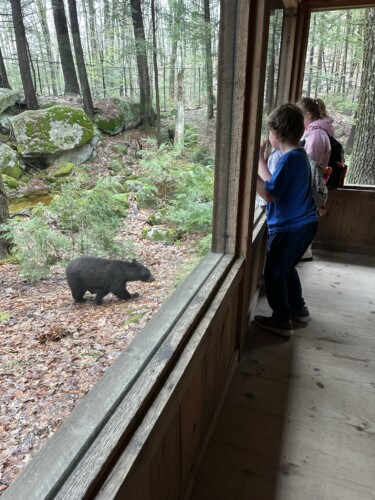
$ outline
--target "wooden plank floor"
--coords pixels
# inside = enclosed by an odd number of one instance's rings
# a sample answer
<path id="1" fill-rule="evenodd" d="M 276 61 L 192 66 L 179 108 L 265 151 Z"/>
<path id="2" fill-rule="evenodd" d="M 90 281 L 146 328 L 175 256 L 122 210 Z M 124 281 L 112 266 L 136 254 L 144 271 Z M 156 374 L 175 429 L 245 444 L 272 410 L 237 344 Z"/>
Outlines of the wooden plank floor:
<path id="1" fill-rule="evenodd" d="M 286 340 L 264 331 L 251 324 L 248 349 L 240 361 L 232 381 L 212 438 L 196 478 L 190 500 L 375 500 L 375 257 L 327 253 L 315 251 L 313 262 L 301 263 L 299 267 L 305 298 L 313 318 L 309 324 L 296 329 L 292 339 Z M 258 304 L 257 313 L 267 314 L 271 313 L 263 296 Z"/>

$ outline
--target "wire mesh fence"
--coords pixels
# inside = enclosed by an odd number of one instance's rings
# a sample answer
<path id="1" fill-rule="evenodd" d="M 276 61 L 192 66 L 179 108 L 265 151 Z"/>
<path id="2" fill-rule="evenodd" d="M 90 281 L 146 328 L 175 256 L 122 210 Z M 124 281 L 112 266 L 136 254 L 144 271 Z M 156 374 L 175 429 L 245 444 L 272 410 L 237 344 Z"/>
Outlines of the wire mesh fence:
<path id="1" fill-rule="evenodd" d="M 86 65 L 92 95 L 94 99 L 116 96 L 126 97 L 139 102 L 140 92 L 138 80 L 138 70 L 136 65 L 117 66 L 102 62 L 98 65 Z M 60 63 L 55 61 L 50 61 L 37 57 L 30 60 L 34 84 L 37 94 L 43 96 L 64 95 L 64 81 Z M 207 100 L 206 96 L 207 74 L 203 66 L 188 66 L 183 68 L 183 82 L 185 106 L 189 108 L 199 108 L 205 105 Z M 169 65 L 165 65 L 158 68 L 158 75 L 160 106 L 163 110 L 173 107 L 176 96 L 177 84 L 177 68 L 173 71 Z M 17 57 L 4 57 L 8 78 L 13 89 L 22 91 L 22 84 Z M 150 76 L 151 91 L 155 96 L 154 75 L 152 70 Z M 214 91 L 217 87 L 216 74 L 214 76 Z M 174 73 L 174 78 L 171 73 Z"/>

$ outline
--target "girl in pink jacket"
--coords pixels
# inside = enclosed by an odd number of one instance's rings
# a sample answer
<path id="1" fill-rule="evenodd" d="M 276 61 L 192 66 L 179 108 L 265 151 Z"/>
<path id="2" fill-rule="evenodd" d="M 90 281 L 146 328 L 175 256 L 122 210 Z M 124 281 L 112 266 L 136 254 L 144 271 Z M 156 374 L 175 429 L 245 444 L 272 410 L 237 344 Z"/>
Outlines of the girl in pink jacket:
<path id="1" fill-rule="evenodd" d="M 320 99 L 314 99 L 306 97 L 300 100 L 299 105 L 303 112 L 304 116 L 305 133 L 302 138 L 304 142 L 304 147 L 308 155 L 319 164 L 327 181 L 332 169 L 328 166 L 331 150 L 330 140 L 327 134 L 334 136 L 333 119 L 328 116 L 324 102 Z"/>
<path id="2" fill-rule="evenodd" d="M 324 182 L 327 183 L 329 177 L 333 170 L 328 165 L 331 152 L 331 147 L 328 134 L 334 136 L 333 120 L 327 113 L 325 103 L 320 99 L 313 99 L 309 97 L 303 97 L 298 104 L 302 111 L 304 116 L 304 121 L 305 131 L 301 141 L 309 157 L 317 162 L 323 173 Z M 311 244 L 302 258 L 303 261 L 308 261 L 313 259 Z M 325 214 L 325 209 L 320 211 Z"/>

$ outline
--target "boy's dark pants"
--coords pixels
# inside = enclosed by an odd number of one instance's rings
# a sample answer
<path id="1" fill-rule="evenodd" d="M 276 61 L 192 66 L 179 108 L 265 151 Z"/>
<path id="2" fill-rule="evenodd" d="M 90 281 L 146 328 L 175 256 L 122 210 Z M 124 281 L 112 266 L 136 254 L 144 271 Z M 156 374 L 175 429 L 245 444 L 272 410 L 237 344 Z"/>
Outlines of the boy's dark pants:
<path id="1" fill-rule="evenodd" d="M 275 233 L 269 236 L 267 257 L 264 275 L 267 298 L 269 304 L 273 312 L 273 316 L 276 320 L 283 321 L 288 321 L 291 317 L 291 309 L 296 310 L 302 308 L 305 304 L 302 294 L 302 289 L 296 266 L 311 243 L 317 230 L 318 222 L 313 222 L 293 231 Z"/>

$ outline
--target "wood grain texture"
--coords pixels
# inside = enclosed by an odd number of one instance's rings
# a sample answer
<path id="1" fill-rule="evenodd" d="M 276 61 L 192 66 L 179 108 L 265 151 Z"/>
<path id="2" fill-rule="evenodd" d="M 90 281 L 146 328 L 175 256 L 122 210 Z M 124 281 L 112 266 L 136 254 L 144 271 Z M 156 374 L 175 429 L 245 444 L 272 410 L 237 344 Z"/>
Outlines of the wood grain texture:
<path id="1" fill-rule="evenodd" d="M 138 483 L 142 489 L 144 478 L 159 465 L 155 461 L 161 447 L 172 438 L 176 443 L 168 448 L 173 449 L 177 444 L 180 448 L 178 464 L 181 469 L 181 476 L 177 474 L 170 476 L 170 481 L 182 480 L 180 495 L 189 485 L 189 475 L 193 473 L 194 465 L 212 422 L 225 385 L 225 381 L 232 372 L 233 358 L 235 351 L 231 350 L 235 343 L 226 341 L 227 350 L 219 345 L 223 329 L 226 337 L 235 337 L 235 316 L 228 315 L 228 310 L 231 306 L 240 278 L 241 261 L 232 269 L 209 310 L 187 345 L 181 357 L 143 420 L 115 463 L 102 487 L 96 492 L 95 497 L 107 500 L 111 498 L 132 498 L 129 492 L 135 491 Z M 214 379 L 215 387 L 204 383 L 205 365 L 207 354 L 211 348 L 227 351 L 218 357 L 223 362 L 215 365 Z M 171 422 L 175 422 L 176 416 L 180 418 L 180 432 L 177 428 L 178 435 L 169 433 Z M 218 398 L 213 402 L 207 395 L 207 390 L 214 391 Z M 207 411 L 207 405 L 211 405 L 210 419 L 203 419 L 202 415 Z M 159 500 L 159 489 L 155 487 L 152 498 Z M 229 317 L 233 318 L 229 323 L 224 319 Z"/>
<path id="2" fill-rule="evenodd" d="M 306 326 L 296 327 L 294 337 L 289 341 L 261 330 L 252 324 L 249 333 L 248 348 L 238 365 L 211 441 L 197 476 L 197 480 L 191 496 L 191 500 L 246 500 L 250 498 L 265 500 L 375 500 L 375 494 L 375 257 L 323 252 L 315 252 L 314 261 L 298 265 L 305 295 L 313 320 Z M 269 307 L 264 297 L 258 303 L 257 313 L 269 315 Z"/>
<path id="3" fill-rule="evenodd" d="M 375 254 L 375 193 L 373 190 L 351 189 L 330 190 L 327 205 L 327 215 L 320 219 L 318 232 L 315 239 L 316 246 L 320 248 L 334 249 L 344 251 L 357 249 L 364 253 Z"/>

